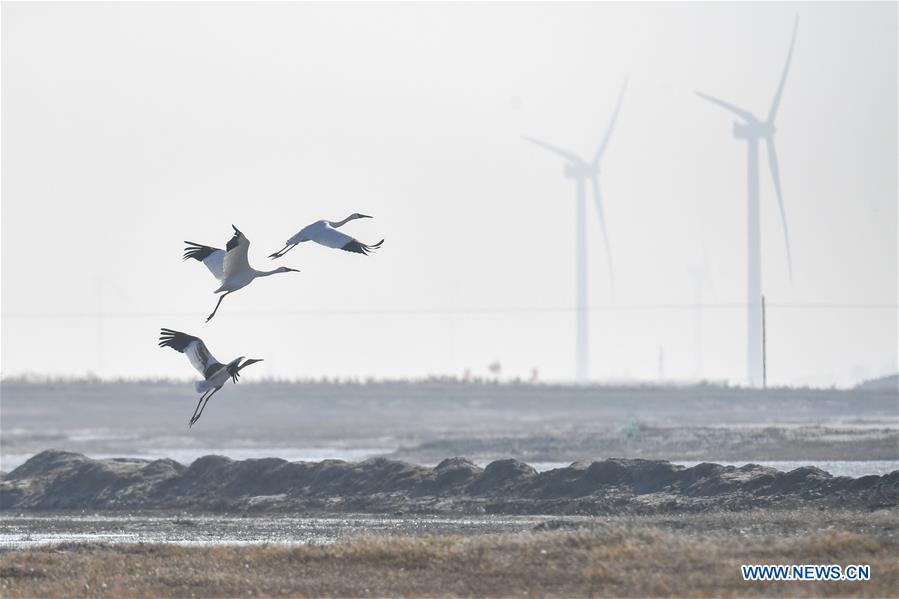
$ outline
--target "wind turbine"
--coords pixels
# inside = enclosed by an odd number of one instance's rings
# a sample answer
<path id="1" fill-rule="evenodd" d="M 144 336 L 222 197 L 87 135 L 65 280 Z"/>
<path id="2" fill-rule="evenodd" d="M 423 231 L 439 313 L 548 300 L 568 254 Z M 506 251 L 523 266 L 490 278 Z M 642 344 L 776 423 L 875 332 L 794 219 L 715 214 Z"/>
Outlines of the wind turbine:
<path id="1" fill-rule="evenodd" d="M 778 87 L 766 119 L 762 120 L 749 111 L 708 95 L 697 92 L 700 97 L 727 110 L 740 118 L 733 126 L 733 134 L 736 139 L 746 140 L 748 148 L 748 209 L 747 328 L 747 381 L 752 386 L 760 385 L 762 378 L 762 336 L 760 231 L 759 186 L 759 169 L 758 164 L 759 140 L 765 141 L 769 166 L 777 198 L 784 234 L 789 278 L 792 283 L 792 268 L 789 239 L 780 182 L 778 161 L 774 142 L 775 120 L 789 68 L 797 33 L 798 14 L 794 24 L 788 55 Z"/>
<path id="2" fill-rule="evenodd" d="M 567 151 L 531 137 L 523 136 L 524 139 L 566 160 L 563 172 L 566 178 L 574 179 L 576 184 L 576 291 L 577 305 L 576 328 L 576 379 L 581 382 L 587 380 L 589 356 L 588 338 L 586 252 L 586 199 L 585 194 L 587 183 L 591 186 L 605 248 L 609 274 L 610 294 L 613 301 L 615 297 L 615 283 L 610 243 L 607 232 L 598 178 L 600 162 L 607 148 L 621 105 L 627 85 L 626 77 L 621 88 L 615 108 L 603 138 L 592 160 L 588 162 L 572 152 Z"/>

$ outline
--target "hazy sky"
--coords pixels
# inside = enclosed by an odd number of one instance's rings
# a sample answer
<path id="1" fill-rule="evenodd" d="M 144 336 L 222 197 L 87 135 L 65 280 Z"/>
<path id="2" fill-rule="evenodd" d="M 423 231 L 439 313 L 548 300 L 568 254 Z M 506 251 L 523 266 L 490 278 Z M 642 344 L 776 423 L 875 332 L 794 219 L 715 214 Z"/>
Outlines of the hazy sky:
<path id="1" fill-rule="evenodd" d="M 769 380 L 775 384 L 844 385 L 897 368 L 897 4 L 889 3 L 560 4 L 4 3 L 2 7 L 2 372 L 189 377 L 188 361 L 155 345 L 161 325 L 202 336 L 220 361 L 242 355 L 266 359 L 256 373 L 284 377 L 484 374 L 490 361 L 501 360 L 504 375 L 564 380 L 574 375 L 574 189 L 559 160 L 520 139 L 530 134 L 587 156 L 596 150 L 625 74 L 631 81 L 600 175 L 617 276 L 617 301 L 612 305 L 596 213 L 588 206 L 592 371 L 594 380 L 704 377 L 741 382 L 745 374 L 746 147 L 732 136 L 732 116 L 694 96 L 698 89 L 766 115 L 785 60 L 795 14 L 801 17 L 795 51 L 777 121 L 777 144 L 793 253 L 794 282 L 788 280 L 782 231 L 764 151 L 761 156 L 763 288 L 768 299 Z M 226 299 L 214 321 L 204 325 L 217 283 L 199 262 L 181 262 L 183 239 L 223 247 L 234 223 L 251 239 L 250 264 L 273 269 L 266 257 L 302 226 L 320 218 L 339 219 L 356 210 L 376 217 L 347 225 L 346 231 L 369 243 L 386 237 L 382 250 L 368 258 L 304 243 L 280 262 L 303 272 L 262 279 Z M 706 255 L 708 272 L 698 291 L 690 272 Z M 705 304 L 698 338 L 695 299 Z"/>

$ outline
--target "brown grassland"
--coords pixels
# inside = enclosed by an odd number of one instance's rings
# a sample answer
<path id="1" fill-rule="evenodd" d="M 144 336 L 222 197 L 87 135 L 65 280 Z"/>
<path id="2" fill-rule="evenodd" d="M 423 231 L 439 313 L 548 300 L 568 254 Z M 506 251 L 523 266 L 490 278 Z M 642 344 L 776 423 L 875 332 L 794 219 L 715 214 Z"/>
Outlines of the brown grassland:
<path id="1" fill-rule="evenodd" d="M 891 597 L 899 586 L 899 554 L 894 511 L 831 518 L 822 514 L 818 523 L 807 522 L 808 512 L 770 527 L 753 525 L 753 520 L 765 519 L 758 514 L 732 519 L 729 526 L 710 526 L 703 515 L 683 518 L 682 523 L 655 520 L 599 521 L 594 525 L 570 530 L 565 523 L 556 529 L 523 533 L 472 536 L 364 537 L 323 546 L 214 546 L 70 544 L 0 553 L 0 597 L 152 597 L 483 596 L 625 596 L 629 597 L 836 596 Z M 870 582 L 743 582 L 738 568 L 745 563 L 778 564 L 870 564 Z"/>

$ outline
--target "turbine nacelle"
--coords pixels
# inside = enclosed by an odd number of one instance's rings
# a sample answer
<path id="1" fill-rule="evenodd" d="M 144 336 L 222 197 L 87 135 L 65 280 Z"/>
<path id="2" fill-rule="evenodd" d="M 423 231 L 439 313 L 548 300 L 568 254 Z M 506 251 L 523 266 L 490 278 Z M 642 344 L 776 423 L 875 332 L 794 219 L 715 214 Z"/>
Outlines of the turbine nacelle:
<path id="1" fill-rule="evenodd" d="M 733 134 L 736 139 L 753 139 L 771 137 L 775 133 L 776 129 L 772 122 L 763 122 L 756 120 L 747 122 L 735 121 L 733 125 Z"/>
<path id="2" fill-rule="evenodd" d="M 566 178 L 575 179 L 583 179 L 592 177 L 598 174 L 599 170 L 598 165 L 594 166 L 581 162 L 576 163 L 572 162 L 565 163 L 563 170 L 563 174 Z"/>

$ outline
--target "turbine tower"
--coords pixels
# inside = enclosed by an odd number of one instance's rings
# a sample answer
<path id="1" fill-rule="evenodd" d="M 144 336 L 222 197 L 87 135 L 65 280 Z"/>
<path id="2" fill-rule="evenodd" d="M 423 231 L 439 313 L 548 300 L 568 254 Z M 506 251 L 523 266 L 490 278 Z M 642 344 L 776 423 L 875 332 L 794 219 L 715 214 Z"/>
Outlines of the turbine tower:
<path id="1" fill-rule="evenodd" d="M 764 140 L 766 147 L 769 166 L 777 198 L 784 234 L 789 278 L 792 283 L 792 269 L 789 239 L 782 195 L 777 157 L 774 141 L 775 121 L 790 63 L 798 26 L 798 15 L 795 20 L 788 54 L 781 78 L 768 114 L 764 122 L 749 111 L 708 95 L 697 92 L 700 97 L 729 111 L 741 119 L 733 124 L 733 134 L 736 139 L 746 140 L 748 148 L 748 187 L 747 316 L 747 381 L 750 386 L 759 386 L 762 381 L 762 324 L 761 301 L 762 290 L 761 279 L 759 185 L 759 169 L 758 165 L 759 141 Z"/>
<path id="2" fill-rule="evenodd" d="M 534 138 L 523 136 L 524 139 L 565 159 L 564 177 L 574 179 L 576 186 L 576 284 L 576 379 L 580 382 L 587 381 L 589 374 L 588 366 L 589 358 L 587 301 L 586 246 L 586 185 L 591 187 L 601 229 L 608 264 L 610 296 L 614 302 L 615 294 L 615 285 L 610 242 L 608 237 L 599 185 L 599 166 L 608 144 L 619 112 L 627 84 L 626 77 L 621 88 L 615 108 L 603 138 L 592 160 L 588 162 L 572 152 L 564 150 Z"/>

